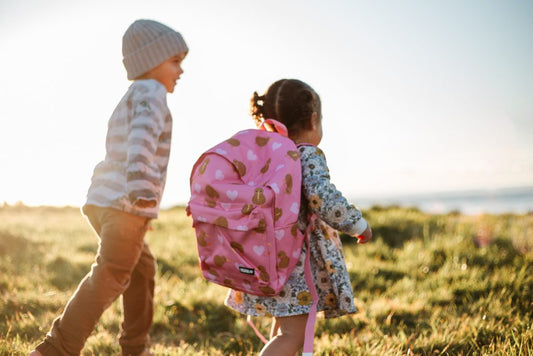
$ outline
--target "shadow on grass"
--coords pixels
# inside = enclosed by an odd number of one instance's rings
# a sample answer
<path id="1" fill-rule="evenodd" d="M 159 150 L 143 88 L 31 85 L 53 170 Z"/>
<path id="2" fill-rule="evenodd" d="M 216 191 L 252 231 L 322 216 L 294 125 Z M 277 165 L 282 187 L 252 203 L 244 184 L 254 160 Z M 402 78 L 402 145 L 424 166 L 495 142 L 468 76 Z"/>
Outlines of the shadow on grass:
<path id="1" fill-rule="evenodd" d="M 519 266 L 522 264 L 523 256 L 515 247 L 512 240 L 503 238 L 497 238 L 487 247 L 481 249 L 475 254 L 468 259 L 470 264 L 494 270 L 501 268 L 504 266 Z M 464 256 L 468 258 L 470 256 Z"/>
<path id="2" fill-rule="evenodd" d="M 472 345 L 466 342 L 462 343 L 458 342 L 451 342 L 449 343 L 437 343 L 430 345 L 426 346 L 409 348 L 411 354 L 418 355 L 473 355 L 477 354 L 478 350 L 473 348 Z"/>
<path id="3" fill-rule="evenodd" d="M 383 293 L 390 288 L 399 280 L 403 279 L 407 274 L 404 272 L 389 268 L 376 268 L 367 273 L 361 273 L 355 270 L 350 270 L 349 273 L 350 279 L 356 293 L 361 290 L 364 290 L 375 296 Z"/>
<path id="4" fill-rule="evenodd" d="M 368 322 L 361 319 L 345 316 L 339 318 L 325 319 L 319 319 L 319 322 L 317 322 L 315 332 L 316 337 L 319 338 L 323 335 L 326 335 L 334 333 L 338 335 L 346 334 L 350 333 L 355 335 L 363 330 L 368 326 Z"/>
<path id="5" fill-rule="evenodd" d="M 197 301 L 191 306 L 187 306 L 177 301 L 165 307 L 165 314 L 166 320 L 154 323 L 151 334 L 154 340 L 160 339 L 172 342 L 177 342 L 182 340 L 187 343 L 193 345 L 200 345 L 206 343 L 210 346 L 222 351 L 226 354 L 248 354 L 256 350 L 259 342 L 250 329 L 247 336 L 242 335 L 237 329 L 236 322 L 238 315 L 222 304 L 217 302 L 205 302 Z"/>
<path id="6" fill-rule="evenodd" d="M 382 239 L 387 246 L 394 248 L 402 248 L 406 242 L 421 235 L 424 228 L 420 223 L 406 221 L 396 225 L 383 225 L 377 224 L 372 226 L 373 240 Z M 344 244 L 353 243 L 353 237 L 346 234 L 340 234 L 341 240 Z"/>
<path id="7" fill-rule="evenodd" d="M 172 275 L 177 277 L 185 282 L 191 282 L 197 279 L 201 274 L 198 264 L 197 259 L 192 260 L 184 260 L 174 259 L 169 261 L 168 259 L 157 257 L 157 267 L 161 276 L 168 275 Z"/>
<path id="8" fill-rule="evenodd" d="M 15 297 L 4 298 L 0 304 L 0 335 L 4 335 L 9 334 L 14 335 L 18 335 L 23 338 L 36 339 L 42 335 L 43 331 L 39 324 L 35 320 L 40 318 L 41 316 L 50 312 L 56 313 L 61 304 L 54 298 L 43 298 L 41 295 L 34 298 L 21 300 Z"/>
<path id="9" fill-rule="evenodd" d="M 30 258 L 37 258 L 40 254 L 37 248 L 43 244 L 26 239 L 24 236 L 14 235 L 9 232 L 0 230 L 0 257 L 10 256 L 13 261 L 16 262 L 20 260 L 24 260 Z"/>
<path id="10" fill-rule="evenodd" d="M 198 339 L 198 335 L 214 336 L 221 332 L 226 332 L 232 330 L 236 317 L 229 309 L 220 303 L 202 302 L 196 302 L 190 308 L 177 301 L 165 307 L 165 315 L 169 321 L 161 325 L 154 325 L 154 333 L 162 329 L 172 328 L 174 333 L 183 333 L 183 339 L 187 342 L 191 342 Z M 191 330 L 191 325 L 195 326 Z"/>
<path id="11" fill-rule="evenodd" d="M 57 289 L 64 291 L 72 289 L 78 285 L 81 280 L 90 270 L 91 264 L 89 263 L 75 263 L 65 258 L 59 256 L 47 264 L 47 274 L 49 283 Z"/>
<path id="12" fill-rule="evenodd" d="M 389 312 L 386 314 L 378 314 L 375 318 L 378 324 L 381 325 L 381 329 L 385 334 L 394 335 L 398 334 L 400 332 L 404 332 L 407 334 L 418 334 L 427 330 L 431 330 L 432 326 L 428 322 L 431 317 L 432 311 L 428 310 L 423 310 L 413 311 L 400 309 Z"/>

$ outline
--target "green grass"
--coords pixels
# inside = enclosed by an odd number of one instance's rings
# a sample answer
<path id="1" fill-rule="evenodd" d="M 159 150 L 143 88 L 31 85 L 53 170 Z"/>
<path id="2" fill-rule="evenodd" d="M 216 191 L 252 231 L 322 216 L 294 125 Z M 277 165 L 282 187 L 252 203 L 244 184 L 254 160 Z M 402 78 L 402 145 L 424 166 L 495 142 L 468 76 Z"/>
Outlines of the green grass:
<path id="1" fill-rule="evenodd" d="M 317 355 L 533 355 L 533 215 L 464 216 L 460 214 L 430 215 L 411 208 L 375 207 L 364 212 L 373 227 L 375 239 L 367 245 L 358 245 L 349 236 L 342 236 L 347 262 L 359 312 L 355 315 L 329 320 L 319 319 L 316 326 L 315 349 Z M 77 208 L 2 206 L 0 213 L 0 355 L 24 355 L 40 341 L 65 304 L 80 280 L 89 271 L 97 246 L 97 239 Z M 162 212 L 147 238 L 158 261 L 155 316 L 151 335 L 153 352 L 163 355 L 245 355 L 257 353 L 262 346 L 243 317 L 223 306 L 226 289 L 202 280 L 197 262 L 194 233 L 182 207 Z M 120 306 L 117 301 L 104 315 L 85 347 L 82 355 L 115 355 L 120 352 L 116 340 L 120 327 Z M 268 331 L 270 320 L 258 318 L 257 323 L 264 332 Z"/>

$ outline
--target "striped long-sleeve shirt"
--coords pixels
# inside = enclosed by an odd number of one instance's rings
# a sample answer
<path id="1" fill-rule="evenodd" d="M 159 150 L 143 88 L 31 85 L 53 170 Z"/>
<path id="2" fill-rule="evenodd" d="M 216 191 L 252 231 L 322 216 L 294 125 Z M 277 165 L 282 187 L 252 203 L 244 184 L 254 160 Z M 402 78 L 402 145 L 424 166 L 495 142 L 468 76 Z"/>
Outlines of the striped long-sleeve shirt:
<path id="1" fill-rule="evenodd" d="M 135 80 L 115 109 L 109 121 L 106 142 L 106 158 L 95 167 L 90 188 L 87 197 L 87 204 L 105 207 L 112 207 L 130 213 L 156 219 L 165 183 L 170 150 L 172 123 L 172 118 L 166 102 L 166 89 L 157 80 Z M 135 202 L 140 199 L 156 202 L 155 207 L 147 208 L 142 208 L 135 206 Z"/>

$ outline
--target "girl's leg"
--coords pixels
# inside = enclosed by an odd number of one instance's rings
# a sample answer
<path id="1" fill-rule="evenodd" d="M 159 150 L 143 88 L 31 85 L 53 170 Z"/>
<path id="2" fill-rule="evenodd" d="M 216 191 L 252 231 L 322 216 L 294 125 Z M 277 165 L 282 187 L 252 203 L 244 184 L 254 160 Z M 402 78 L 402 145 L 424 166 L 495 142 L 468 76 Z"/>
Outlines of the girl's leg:
<path id="1" fill-rule="evenodd" d="M 305 328 L 308 317 L 307 314 L 292 316 L 275 318 L 273 329 L 277 326 L 277 333 L 264 347 L 261 352 L 260 356 L 293 356 L 303 347 L 305 334 Z"/>

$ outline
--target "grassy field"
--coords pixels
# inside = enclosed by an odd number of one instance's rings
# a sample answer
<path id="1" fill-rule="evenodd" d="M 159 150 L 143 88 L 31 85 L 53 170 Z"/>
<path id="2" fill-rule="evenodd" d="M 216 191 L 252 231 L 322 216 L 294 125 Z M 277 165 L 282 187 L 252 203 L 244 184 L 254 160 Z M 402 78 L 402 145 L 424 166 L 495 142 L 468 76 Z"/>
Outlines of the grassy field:
<path id="1" fill-rule="evenodd" d="M 359 313 L 333 320 L 318 319 L 316 328 L 315 349 L 317 355 L 533 355 L 533 215 L 464 216 L 460 214 L 430 215 L 411 209 L 375 207 L 364 212 L 374 230 L 375 241 L 365 245 L 356 245 L 353 239 L 343 236 L 344 246 Z M 0 206 L 0 355 L 24 355 L 41 339 L 91 265 L 98 242 L 77 208 Z M 247 355 L 257 353 L 262 345 L 243 318 L 223 306 L 224 288 L 205 282 L 201 277 L 197 262 L 195 241 L 191 224 L 181 207 L 164 211 L 147 237 L 159 265 L 154 324 L 152 331 L 152 351 L 162 355 Z M 120 326 L 120 305 L 116 302 L 103 316 L 97 328 L 86 344 L 83 355 L 116 355 L 119 351 L 116 339 Z M 263 331 L 267 332 L 270 320 L 257 320 Z"/>

